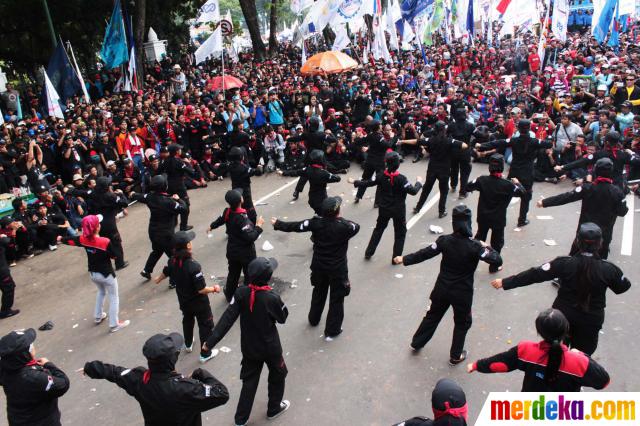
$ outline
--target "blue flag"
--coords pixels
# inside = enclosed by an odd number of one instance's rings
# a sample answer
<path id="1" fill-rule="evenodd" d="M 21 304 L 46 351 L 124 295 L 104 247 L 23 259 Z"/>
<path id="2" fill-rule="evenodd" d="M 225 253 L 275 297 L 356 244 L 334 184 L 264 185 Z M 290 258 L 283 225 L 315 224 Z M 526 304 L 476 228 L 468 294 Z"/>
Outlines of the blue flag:
<path id="1" fill-rule="evenodd" d="M 59 96 L 62 106 L 66 105 L 66 100 L 82 92 L 82 87 L 75 70 L 70 62 L 61 40 L 60 39 L 49 61 L 46 71 L 52 84 Z"/>
<path id="2" fill-rule="evenodd" d="M 473 39 L 474 33 L 474 14 L 473 5 L 474 1 L 473 0 L 469 0 L 466 23 L 466 28 L 468 32 L 469 36 L 469 41 L 471 44 Z"/>
<path id="3" fill-rule="evenodd" d="M 100 53 L 100 57 L 105 64 L 106 69 L 112 69 L 128 61 L 128 49 L 126 41 L 126 35 L 122 13 L 120 4 L 120 0 L 116 0 L 111 18 L 106 30 L 105 36 Z"/>
<path id="4" fill-rule="evenodd" d="M 607 35 L 614 13 L 618 0 L 607 0 L 599 17 L 598 22 L 593 32 L 594 37 L 598 43 L 603 43 Z"/>
<path id="5" fill-rule="evenodd" d="M 619 4 L 616 4 L 616 15 L 612 28 L 611 35 L 608 41 L 607 45 L 614 48 L 617 53 L 618 48 L 620 44 L 619 39 L 619 25 L 620 27 L 619 18 Z"/>
<path id="6" fill-rule="evenodd" d="M 434 0 L 403 0 L 401 4 L 401 10 L 402 18 L 412 24 L 416 16 L 417 16 L 424 12 L 427 8 L 429 6 L 434 3 Z"/>

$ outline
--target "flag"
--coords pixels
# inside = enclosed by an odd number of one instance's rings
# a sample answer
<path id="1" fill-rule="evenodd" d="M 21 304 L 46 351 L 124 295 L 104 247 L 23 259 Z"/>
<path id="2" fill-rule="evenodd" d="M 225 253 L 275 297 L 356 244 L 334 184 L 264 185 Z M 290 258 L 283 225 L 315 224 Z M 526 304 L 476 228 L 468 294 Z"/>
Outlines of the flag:
<path id="1" fill-rule="evenodd" d="M 399 50 L 399 42 L 397 34 L 395 22 L 393 20 L 392 13 L 388 9 L 382 19 L 386 22 L 386 31 L 390 34 L 389 43 L 389 47 L 393 50 Z"/>
<path id="2" fill-rule="evenodd" d="M 568 17 L 569 17 L 569 4 L 568 0 L 555 0 L 554 5 L 551 29 L 553 33 L 560 41 L 565 42 L 566 40 Z M 545 24 L 546 26 L 546 19 Z"/>
<path id="3" fill-rule="evenodd" d="M 293 13 L 298 14 L 299 14 L 304 10 L 314 4 L 314 0 L 292 0 L 290 5 L 290 9 Z"/>
<path id="4" fill-rule="evenodd" d="M 500 0 L 500 1 L 496 7 L 496 10 L 501 14 L 505 14 L 506 11 L 512 0 Z"/>
<path id="5" fill-rule="evenodd" d="M 598 43 L 603 43 L 608 33 L 617 3 L 617 0 L 606 0 L 606 1 L 600 13 L 598 18 L 597 23 L 593 31 L 593 34 L 596 39 Z"/>
<path id="6" fill-rule="evenodd" d="M 138 92 L 138 85 L 136 68 L 135 49 L 134 45 L 132 43 L 129 62 L 127 72 L 128 70 L 128 76 L 127 74 L 129 85 L 129 91 L 133 91 Z"/>
<path id="7" fill-rule="evenodd" d="M 433 44 L 432 35 L 434 33 L 438 30 L 442 22 L 444 14 L 444 0 L 435 0 L 434 7 L 433 11 L 429 20 L 425 26 L 423 36 L 424 42 L 427 46 L 431 46 Z"/>
<path id="8" fill-rule="evenodd" d="M 44 96 L 46 111 L 48 116 L 51 116 L 64 119 L 64 115 L 61 108 L 60 103 L 60 98 L 58 94 L 49 77 L 47 72 L 44 73 L 45 81 Z"/>
<path id="9" fill-rule="evenodd" d="M 71 54 L 71 59 L 73 59 L 74 67 L 75 70 L 86 102 L 88 104 L 92 103 L 88 93 L 85 82 L 83 78 L 78 65 L 71 45 L 70 42 L 67 42 L 68 47 Z"/>
<path id="10" fill-rule="evenodd" d="M 203 22 L 216 22 L 220 20 L 219 0 L 209 0 L 199 9 L 198 16 L 196 19 L 196 23 Z"/>
<path id="11" fill-rule="evenodd" d="M 434 3 L 434 0 L 403 0 L 400 6 L 401 8 L 402 18 L 410 23 L 413 23 L 414 19 L 419 15 L 426 11 L 427 7 Z"/>
<path id="12" fill-rule="evenodd" d="M 332 0 L 333 2 L 330 22 L 331 26 L 346 23 L 350 23 L 356 20 L 361 20 L 364 12 L 364 0 Z"/>
<path id="13" fill-rule="evenodd" d="M 128 50 L 126 42 L 126 36 L 123 18 L 119 0 L 116 0 L 111 18 L 108 24 L 100 53 L 100 57 L 104 63 L 106 69 L 112 69 L 128 61 Z"/>
<path id="14" fill-rule="evenodd" d="M 469 0 L 466 19 L 466 28 L 469 38 L 469 42 L 473 44 L 474 28 L 474 7 L 473 9 L 474 0 Z"/>
<path id="15" fill-rule="evenodd" d="M 59 41 L 49 61 L 46 71 L 54 88 L 59 95 L 63 105 L 65 105 L 67 100 L 72 97 L 81 92 L 81 83 L 75 70 L 70 62 L 61 40 Z"/>
<path id="16" fill-rule="evenodd" d="M 617 50 L 620 44 L 619 41 L 619 2 L 616 5 L 616 16 L 614 20 L 610 37 L 607 44 L 608 46 L 613 47 Z"/>
<path id="17" fill-rule="evenodd" d="M 197 65 L 203 62 L 212 55 L 219 56 L 222 54 L 223 46 L 221 28 L 219 25 L 216 29 L 203 44 L 199 46 L 195 53 L 195 61 Z"/>
<path id="18" fill-rule="evenodd" d="M 0 125 L 3 125 L 5 123 L 3 114 L 0 108 Z"/>
<path id="19" fill-rule="evenodd" d="M 391 62 L 391 56 L 387 47 L 386 38 L 382 24 L 377 18 L 376 21 L 373 26 L 374 36 L 373 44 L 371 46 L 371 51 L 375 60 L 383 59 L 387 63 Z"/>
<path id="20" fill-rule="evenodd" d="M 307 59 L 305 48 L 305 42 L 303 37 L 301 44 L 302 42 L 301 51 L 301 64 L 302 64 L 306 63 Z"/>
<path id="21" fill-rule="evenodd" d="M 336 36 L 333 44 L 331 50 L 340 51 L 344 49 L 350 45 L 350 41 L 345 23 L 334 27 L 333 28 Z"/>

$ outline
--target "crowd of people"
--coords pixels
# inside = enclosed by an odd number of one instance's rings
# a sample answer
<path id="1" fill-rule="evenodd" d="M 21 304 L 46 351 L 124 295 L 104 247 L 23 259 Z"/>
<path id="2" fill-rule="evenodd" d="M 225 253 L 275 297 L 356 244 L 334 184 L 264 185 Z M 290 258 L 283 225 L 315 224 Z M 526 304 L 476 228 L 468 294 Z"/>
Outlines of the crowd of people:
<path id="1" fill-rule="evenodd" d="M 347 264 L 349 240 L 361 230 L 358 224 L 340 216 L 341 198 L 327 195 L 327 186 L 359 162 L 363 178 L 349 181 L 357 189 L 356 204 L 372 186 L 379 218 L 363 257 L 372 259 L 389 220 L 395 225 L 392 264 L 412 265 L 442 254 L 441 268 L 431 296 L 431 304 L 410 345 L 416 352 L 428 343 L 449 306 L 453 306 L 455 326 L 449 361 L 452 367 L 466 360 L 465 337 L 472 324 L 473 279 L 479 260 L 488 263 L 492 274 L 501 270 L 507 209 L 512 197 L 521 197 L 517 227 L 525 227 L 535 183 L 572 180 L 574 190 L 537 202 L 541 208 L 582 200 L 578 231 L 569 255 L 491 284 L 504 290 L 553 279 L 560 288 L 552 309 L 541 313 L 535 321 L 541 342 L 523 341 L 509 351 L 468 364 L 468 372 L 525 371 L 524 391 L 573 391 L 585 386 L 603 389 L 610 379 L 605 369 L 592 359 L 604 319 L 606 289 L 622 294 L 631 284 L 618 267 L 606 260 L 616 219 L 628 213 L 624 199 L 631 190 L 637 193 L 640 170 L 640 56 L 633 26 L 620 36 L 620 51 L 598 43 L 585 32 L 572 32 L 564 43 L 551 37 L 540 59 L 536 36 L 526 34 L 493 42 L 478 38 L 471 44 L 437 42 L 421 51 L 396 51 L 390 64 L 368 58 L 359 68 L 334 75 L 300 76 L 300 48 L 285 42 L 270 59 L 258 61 L 247 51 L 224 71 L 244 81 L 242 88 L 223 92 L 213 87 L 213 78 L 220 75 L 220 63 L 213 59 L 197 67 L 187 53 L 175 61 L 169 57 L 147 68 L 143 90 L 113 93 L 118 75 L 101 70 L 88 81 L 89 105 L 80 96 L 68 99 L 64 120 L 41 115 L 36 87 L 22 88 L 23 118 L 16 117 L 16 105 L 4 101 L 5 124 L 0 127 L 0 193 L 34 193 L 34 203 L 15 197 L 11 214 L 0 219 L 0 318 L 17 315 L 10 266 L 63 243 L 86 249 L 90 277 L 98 289 L 94 317 L 97 325 L 108 317 L 111 333 L 125 328 L 131 322 L 119 319 L 116 271 L 128 266 L 117 224 L 134 201 L 150 210 L 149 235 L 152 250 L 140 275 L 149 280 L 164 253 L 169 259 L 155 282 L 167 279 L 176 292 L 183 317 L 183 334 L 155 335 L 142 348 L 150 367 L 130 369 L 92 360 L 83 367 L 87 377 L 112 381 L 137 399 L 148 424 L 200 424 L 200 412 L 228 402 L 227 388 L 204 369 L 197 369 L 187 378 L 174 371 L 178 351 L 193 351 L 195 322 L 199 329 L 201 363 L 217 355 L 215 347 L 239 317 L 242 337 L 242 387 L 235 418 L 239 426 L 248 422 L 263 364 L 269 368 L 269 419 L 289 409 L 290 402 L 283 399 L 286 370 L 276 324 L 287 321 L 287 307 L 268 285 L 278 261 L 256 257 L 255 242 L 265 226 L 252 201 L 251 180 L 270 173 L 300 177 L 292 195 L 296 200 L 309 183 L 309 219 L 297 222 L 270 219 L 275 231 L 312 233 L 313 253 L 310 280 L 313 290 L 308 322 L 316 326 L 329 299 L 324 334 L 329 342 L 341 334 L 345 299 L 351 292 Z M 7 395 L 9 424 L 60 424 L 57 400 L 69 387 L 69 378 L 50 361 L 34 356 L 34 330 L 13 332 L 0 339 L 0 380 Z M 226 187 L 231 180 L 226 207 L 208 229 L 226 228 L 229 271 L 225 287 L 206 285 L 199 263 L 192 258 L 189 191 L 213 185 Z M 474 190 L 481 194 L 476 212 L 478 227 L 474 237 L 471 209 L 463 205 L 451 211 L 453 231 L 416 253 L 403 255 L 406 232 L 406 196 L 420 194 L 412 213 L 420 213 L 437 180 L 440 191 L 439 216 L 445 217 L 447 195 L 456 191 L 461 200 Z M 467 424 L 465 393 L 454 382 L 439 381 L 433 396 L 435 421 L 415 417 L 404 424 Z M 400 171 L 402 162 L 429 161 L 425 181 L 413 184 Z M 215 325 L 207 294 L 223 292 L 230 305 Z M 488 174 L 469 182 L 473 164 L 488 163 Z M 588 367 L 577 372 L 559 369 L 573 357 Z M 102 310 L 106 295 L 110 303 L 108 315 Z M 323 49 L 322 43 L 307 50 Z"/>

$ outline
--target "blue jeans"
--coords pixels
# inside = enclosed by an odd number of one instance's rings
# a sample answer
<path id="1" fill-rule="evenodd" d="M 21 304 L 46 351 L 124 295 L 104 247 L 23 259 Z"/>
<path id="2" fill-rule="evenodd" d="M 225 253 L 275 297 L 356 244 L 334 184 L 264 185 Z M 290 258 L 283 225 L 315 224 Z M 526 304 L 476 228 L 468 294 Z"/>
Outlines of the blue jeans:
<path id="1" fill-rule="evenodd" d="M 141 174 L 145 171 L 143 156 L 141 154 L 137 154 L 133 156 L 132 160 L 135 165 L 139 170 Z"/>
<path id="2" fill-rule="evenodd" d="M 105 297 L 108 293 L 109 299 L 109 310 L 108 314 L 110 327 L 117 327 L 119 320 L 119 306 L 118 285 L 117 280 L 114 275 L 109 275 L 105 277 L 103 274 L 96 272 L 90 272 L 91 279 L 98 289 L 94 313 L 94 319 L 99 320 L 102 316 Z"/>

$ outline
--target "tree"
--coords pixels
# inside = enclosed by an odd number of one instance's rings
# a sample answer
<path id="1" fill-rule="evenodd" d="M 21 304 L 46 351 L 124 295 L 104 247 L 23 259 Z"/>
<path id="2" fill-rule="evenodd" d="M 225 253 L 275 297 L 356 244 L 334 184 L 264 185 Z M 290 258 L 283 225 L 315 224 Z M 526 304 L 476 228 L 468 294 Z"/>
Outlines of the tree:
<path id="1" fill-rule="evenodd" d="M 136 0 L 135 7 L 135 16 L 134 35 L 136 50 L 136 59 L 135 57 L 137 74 L 138 86 L 142 87 L 144 83 L 144 48 L 143 44 L 146 27 L 146 0 Z"/>
<path id="2" fill-rule="evenodd" d="M 277 24 L 278 20 L 277 11 L 277 6 L 278 0 L 271 0 L 270 21 L 269 47 L 269 55 L 272 56 L 276 55 L 278 45 L 277 34 Z"/>
<path id="3" fill-rule="evenodd" d="M 239 0 L 239 1 L 252 42 L 254 57 L 258 60 L 263 60 L 266 55 L 266 49 L 261 37 L 259 22 L 258 22 L 256 5 L 254 0 Z"/>

